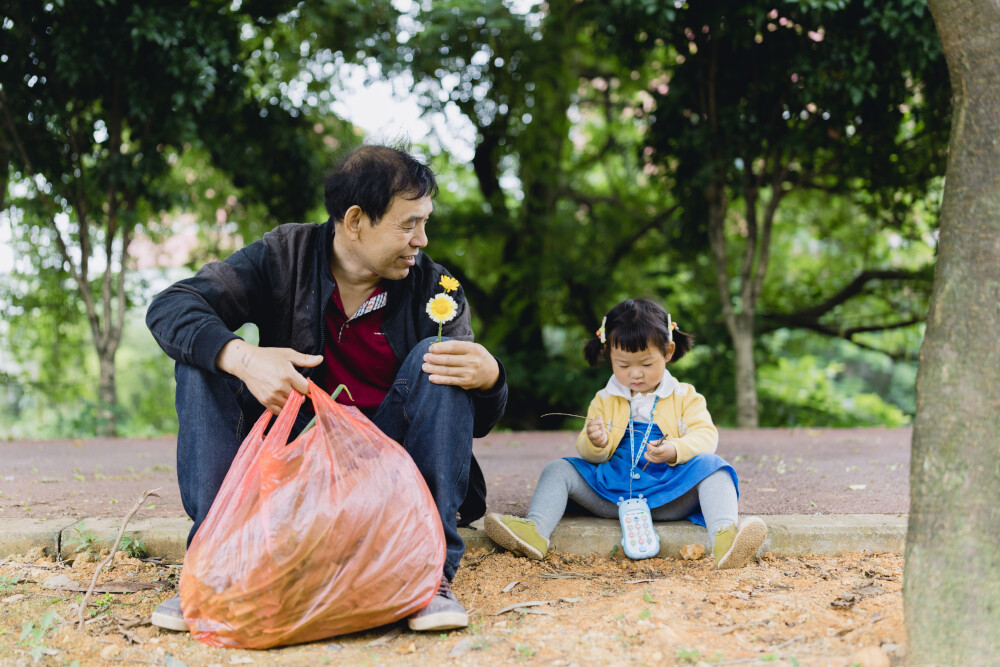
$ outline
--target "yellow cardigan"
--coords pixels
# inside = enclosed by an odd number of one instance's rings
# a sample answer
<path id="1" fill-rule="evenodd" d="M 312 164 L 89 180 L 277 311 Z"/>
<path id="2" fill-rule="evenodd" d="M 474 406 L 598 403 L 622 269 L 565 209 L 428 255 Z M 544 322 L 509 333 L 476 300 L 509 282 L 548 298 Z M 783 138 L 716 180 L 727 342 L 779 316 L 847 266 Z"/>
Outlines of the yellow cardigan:
<path id="1" fill-rule="evenodd" d="M 656 404 L 654 420 L 664 434 L 676 447 L 677 459 L 672 465 L 683 464 L 698 454 L 715 452 L 718 442 L 718 432 L 707 409 L 706 401 L 690 384 L 676 383 L 672 394 L 664 398 L 660 398 Z M 587 422 L 596 417 L 602 417 L 606 427 L 609 423 L 618 428 L 608 428 L 609 442 L 604 448 L 596 448 L 587 437 L 586 424 L 577 438 L 576 447 L 582 458 L 593 463 L 602 463 L 609 460 L 627 432 L 630 413 L 630 405 L 627 399 L 601 390 L 592 401 L 588 409 Z"/>

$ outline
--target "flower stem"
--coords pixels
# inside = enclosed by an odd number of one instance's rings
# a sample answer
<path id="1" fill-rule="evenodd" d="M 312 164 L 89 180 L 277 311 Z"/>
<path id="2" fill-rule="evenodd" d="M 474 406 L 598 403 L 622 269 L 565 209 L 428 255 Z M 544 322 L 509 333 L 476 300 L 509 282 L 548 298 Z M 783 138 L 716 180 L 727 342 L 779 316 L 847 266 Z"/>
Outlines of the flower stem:
<path id="1" fill-rule="evenodd" d="M 443 323 L 439 323 L 439 327 L 437 340 L 434 342 L 440 342 L 442 338 L 442 331 Z"/>

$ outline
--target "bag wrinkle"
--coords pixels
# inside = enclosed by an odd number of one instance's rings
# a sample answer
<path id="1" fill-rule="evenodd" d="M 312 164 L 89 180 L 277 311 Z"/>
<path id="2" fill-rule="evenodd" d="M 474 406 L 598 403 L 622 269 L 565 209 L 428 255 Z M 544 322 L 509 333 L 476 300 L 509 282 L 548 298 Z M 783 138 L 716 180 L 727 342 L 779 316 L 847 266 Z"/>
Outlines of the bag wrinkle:
<path id="1" fill-rule="evenodd" d="M 210 511 L 187 551 L 179 591 L 185 619 L 194 638 L 213 646 L 258 649 L 317 640 L 396 622 L 424 607 L 438 589 L 445 558 L 445 538 L 433 498 L 410 456 L 355 408 L 337 404 L 310 381 L 310 392 L 317 416 L 316 425 L 285 446 L 305 397 L 293 391 L 270 431 L 265 434 L 272 415 L 265 411 L 246 437 Z"/>

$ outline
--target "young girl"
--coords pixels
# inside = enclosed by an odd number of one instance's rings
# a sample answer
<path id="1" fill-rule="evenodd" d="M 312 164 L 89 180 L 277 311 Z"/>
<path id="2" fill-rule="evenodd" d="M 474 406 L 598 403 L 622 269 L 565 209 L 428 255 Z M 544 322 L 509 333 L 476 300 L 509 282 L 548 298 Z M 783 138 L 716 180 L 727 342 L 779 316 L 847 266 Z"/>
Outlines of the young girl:
<path id="1" fill-rule="evenodd" d="M 751 560 L 766 538 L 768 528 L 760 518 L 748 517 L 737 526 L 737 475 L 730 465 L 714 453 L 719 437 L 703 398 L 691 385 L 678 382 L 666 369 L 666 364 L 679 359 L 692 348 L 693 337 L 678 330 L 663 306 L 646 299 L 630 299 L 611 308 L 595 338 L 588 341 L 583 354 L 592 367 L 608 356 L 614 375 L 590 403 L 586 423 L 575 444 L 582 458 L 557 459 L 546 465 L 535 489 L 527 518 L 489 513 L 484 526 L 491 539 L 507 550 L 539 560 L 547 555 L 549 537 L 571 500 L 601 518 L 618 518 L 617 500 L 644 494 L 654 521 L 689 520 L 707 528 L 718 569 L 741 568 Z"/>

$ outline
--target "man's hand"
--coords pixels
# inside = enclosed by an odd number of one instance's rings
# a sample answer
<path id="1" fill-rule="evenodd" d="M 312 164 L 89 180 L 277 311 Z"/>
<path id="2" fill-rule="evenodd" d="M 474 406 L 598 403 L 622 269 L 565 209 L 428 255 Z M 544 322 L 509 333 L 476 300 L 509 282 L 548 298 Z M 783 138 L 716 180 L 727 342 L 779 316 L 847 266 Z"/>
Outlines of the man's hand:
<path id="1" fill-rule="evenodd" d="M 315 367 L 323 361 L 322 355 L 308 355 L 289 348 L 257 347 L 237 338 L 227 343 L 222 349 L 216 359 L 216 367 L 241 379 L 251 393 L 263 406 L 274 414 L 278 414 L 293 389 L 303 394 L 308 394 L 308 381 L 294 367 Z"/>
<path id="2" fill-rule="evenodd" d="M 675 462 L 677 458 L 677 453 L 675 445 L 667 439 L 663 437 L 660 441 L 648 443 L 644 457 L 651 463 L 666 463 L 671 464 Z"/>
<path id="3" fill-rule="evenodd" d="M 598 448 L 603 448 L 608 445 L 609 439 L 603 421 L 599 416 L 587 422 L 587 435 L 593 445 Z"/>
<path id="4" fill-rule="evenodd" d="M 465 341 L 450 340 L 433 343 L 429 348 L 429 352 L 424 355 L 422 370 L 429 374 L 430 383 L 458 386 L 467 390 L 489 390 L 496 384 L 500 373 L 496 359 L 481 344 Z"/>

